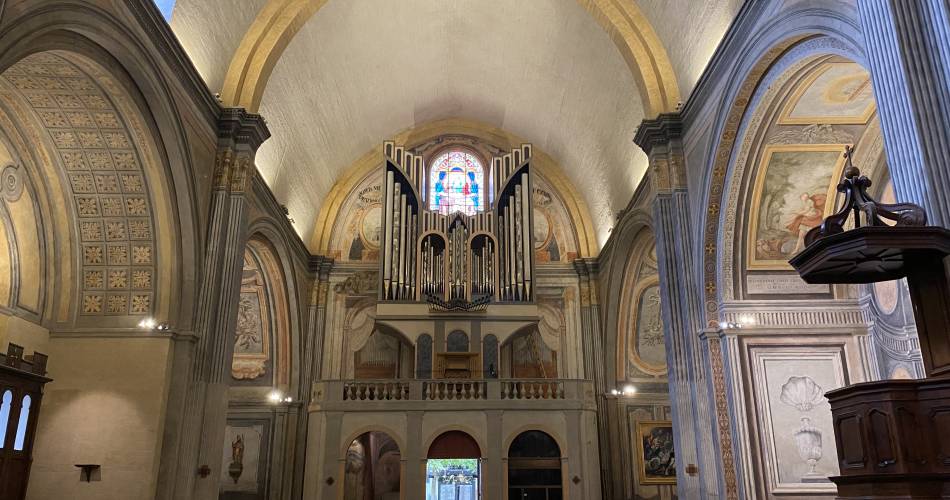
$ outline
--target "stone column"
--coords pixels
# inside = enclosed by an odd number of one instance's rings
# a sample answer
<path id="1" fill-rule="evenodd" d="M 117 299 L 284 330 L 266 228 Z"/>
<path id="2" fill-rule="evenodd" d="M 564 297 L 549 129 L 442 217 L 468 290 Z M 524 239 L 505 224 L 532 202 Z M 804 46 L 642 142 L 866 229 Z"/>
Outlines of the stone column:
<path id="1" fill-rule="evenodd" d="M 598 265 L 596 259 L 576 259 L 573 264 L 579 277 L 581 327 L 581 336 L 583 343 L 584 377 L 593 380 L 597 413 L 599 470 L 604 500 L 613 500 L 611 485 L 615 479 L 610 469 L 611 445 L 612 435 L 610 431 L 606 394 L 609 389 L 606 385 L 605 373 L 602 366 L 604 357 L 600 310 L 597 290 L 598 276 Z"/>
<path id="2" fill-rule="evenodd" d="M 258 147 L 269 135 L 262 118 L 238 108 L 223 109 L 218 126 L 218 152 L 215 165 L 203 269 L 196 313 L 196 342 L 182 419 L 182 433 L 177 450 L 162 450 L 176 454 L 178 467 L 173 479 L 175 500 L 217 500 L 227 411 L 231 361 L 244 252 L 247 236 L 247 207 L 246 192 L 255 173 L 254 156 Z"/>
<path id="3" fill-rule="evenodd" d="M 864 33 L 867 58 L 885 141 L 888 165 L 899 201 L 913 202 L 923 206 L 933 224 L 950 228 L 950 4 L 945 0 L 862 0 L 857 3 Z"/>
<path id="4" fill-rule="evenodd" d="M 643 121 L 633 141 L 649 155 L 649 178 L 656 193 L 652 207 L 661 295 L 661 306 L 667 355 L 668 372 L 674 431 L 674 443 L 677 455 L 677 493 L 683 499 L 721 498 L 721 456 L 717 446 L 716 420 L 704 360 L 704 347 L 699 338 L 702 327 L 701 286 L 694 270 L 693 241 L 694 227 L 689 218 L 688 197 L 682 141 L 682 123 L 678 114 L 662 114 L 655 119 Z"/>
<path id="5" fill-rule="evenodd" d="M 427 450 L 423 450 L 422 438 L 423 434 L 423 421 L 424 411 L 410 411 L 406 413 L 407 422 L 406 433 L 406 450 L 401 450 L 403 462 L 405 468 L 404 475 L 405 482 L 401 484 L 402 498 L 424 498 L 426 485 L 426 475 L 425 471 Z"/>

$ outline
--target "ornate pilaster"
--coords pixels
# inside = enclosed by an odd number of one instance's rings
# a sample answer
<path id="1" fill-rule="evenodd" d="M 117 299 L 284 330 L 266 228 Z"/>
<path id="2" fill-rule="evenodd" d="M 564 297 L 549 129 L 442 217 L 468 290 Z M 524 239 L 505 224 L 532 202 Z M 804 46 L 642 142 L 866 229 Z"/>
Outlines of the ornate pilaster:
<path id="1" fill-rule="evenodd" d="M 950 4 L 943 0 L 862 0 L 856 3 L 860 14 L 874 91 L 884 135 L 888 162 L 898 199 L 918 204 L 925 208 L 933 224 L 950 227 L 950 64 Z"/>
<path id="2" fill-rule="evenodd" d="M 677 451 L 677 492 L 683 498 L 720 498 L 724 492 L 728 498 L 734 497 L 728 492 L 735 489 L 735 471 L 732 460 L 722 460 L 732 454 L 728 413 L 717 412 L 719 398 L 725 402 L 725 394 L 712 392 L 708 374 L 717 372 L 708 368 L 705 360 L 715 361 L 716 356 L 708 356 L 699 336 L 702 327 L 701 290 L 694 268 L 692 230 L 690 225 L 682 136 L 683 127 L 679 114 L 663 114 L 654 119 L 642 122 L 633 141 L 648 154 L 650 180 L 656 194 L 653 204 L 653 214 L 667 352 L 669 387 L 672 406 L 675 444 Z"/>
<path id="3" fill-rule="evenodd" d="M 604 500 L 612 500 L 610 485 L 614 480 L 610 470 L 610 447 L 611 435 L 609 431 L 608 407 L 606 397 L 607 389 L 604 370 L 598 368 L 604 358 L 602 330 L 600 322 L 600 312 L 597 288 L 598 278 L 598 265 L 595 259 L 575 259 L 573 263 L 579 278 L 581 327 L 583 343 L 584 376 L 593 380 L 596 394 L 599 460 L 600 474 Z"/>
<path id="4" fill-rule="evenodd" d="M 311 289 L 308 309 L 307 334 L 303 355 L 303 366 L 308 368 L 300 371 L 301 398 L 305 410 L 298 422 L 296 450 L 297 456 L 294 480 L 294 498 L 299 498 L 303 490 L 305 472 L 306 452 L 309 429 L 309 414 L 306 410 L 311 402 L 313 382 L 321 378 L 322 364 L 322 350 L 326 317 L 326 305 L 329 288 L 329 275 L 333 266 L 333 260 L 322 256 L 312 256 L 308 267 L 315 277 Z"/>
<path id="5" fill-rule="evenodd" d="M 221 452 L 227 415 L 229 378 L 244 251 L 247 235 L 247 204 L 246 193 L 255 174 L 254 158 L 257 148 L 270 136 L 261 116 L 246 113 L 243 109 L 231 108 L 222 111 L 218 124 L 218 152 L 214 169 L 205 256 L 196 312 L 196 343 L 183 412 L 181 440 L 177 450 L 177 470 L 170 484 L 175 485 L 173 498 L 211 500 L 218 497 Z"/>

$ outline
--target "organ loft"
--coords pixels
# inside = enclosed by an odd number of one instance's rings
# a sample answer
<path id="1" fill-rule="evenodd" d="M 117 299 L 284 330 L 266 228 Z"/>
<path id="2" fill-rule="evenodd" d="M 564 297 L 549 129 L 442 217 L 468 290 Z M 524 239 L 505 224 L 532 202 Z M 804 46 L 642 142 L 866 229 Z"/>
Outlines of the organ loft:
<path id="1" fill-rule="evenodd" d="M 428 176 L 424 157 L 409 152 L 392 142 L 385 142 L 383 148 L 385 156 L 381 231 L 379 303 L 376 310 L 376 324 L 400 330 L 418 328 L 421 322 L 450 318 L 467 319 L 470 323 L 463 336 L 477 324 L 479 332 L 504 339 L 517 331 L 537 327 L 538 315 L 534 300 L 534 255 L 531 177 L 531 144 L 525 144 L 500 157 L 493 157 L 488 171 L 473 171 L 464 164 L 450 164 L 446 170 L 434 170 Z M 497 376 L 497 358 L 494 353 L 481 353 L 487 364 L 480 363 L 476 352 L 438 352 L 435 359 L 437 373 L 444 377 L 465 378 Z M 465 205 L 450 205 L 444 201 L 453 191 L 476 200 Z M 477 198 L 478 185 L 489 188 Z"/>

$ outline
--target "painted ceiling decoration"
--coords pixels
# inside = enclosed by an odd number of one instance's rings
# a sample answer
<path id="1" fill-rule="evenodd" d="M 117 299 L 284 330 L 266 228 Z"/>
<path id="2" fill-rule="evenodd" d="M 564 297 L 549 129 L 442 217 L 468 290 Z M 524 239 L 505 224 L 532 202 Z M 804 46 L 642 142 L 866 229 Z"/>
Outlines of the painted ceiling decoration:
<path id="1" fill-rule="evenodd" d="M 563 170 L 563 178 L 577 191 L 591 225 L 592 254 L 597 254 L 646 170 L 646 157 L 630 140 L 641 120 L 675 110 L 696 80 L 741 4 L 738 0 L 697 8 L 688 0 L 672 0 L 681 8 L 653 0 L 538 0 L 530 2 L 433 1 L 220 0 L 213 9 L 204 0 L 178 0 L 170 24 L 211 89 L 220 92 L 222 103 L 262 113 L 273 136 L 260 149 L 256 161 L 259 172 L 296 221 L 295 228 L 314 254 L 326 249 L 325 206 L 338 204 L 333 193 L 349 166 L 377 149 L 386 137 L 446 120 L 474 121 L 519 137 L 548 153 Z M 670 11 L 688 13 L 671 19 Z"/>

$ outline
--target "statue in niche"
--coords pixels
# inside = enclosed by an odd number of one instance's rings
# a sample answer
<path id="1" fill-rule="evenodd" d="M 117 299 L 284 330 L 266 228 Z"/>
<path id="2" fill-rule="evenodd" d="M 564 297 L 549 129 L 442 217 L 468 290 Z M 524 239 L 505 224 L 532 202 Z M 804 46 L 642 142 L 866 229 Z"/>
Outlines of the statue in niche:
<path id="1" fill-rule="evenodd" d="M 237 434 L 231 444 L 232 454 L 232 460 L 229 466 L 228 471 L 229 475 L 236 485 L 243 472 L 243 462 L 245 446 L 244 443 L 244 434 Z"/>

